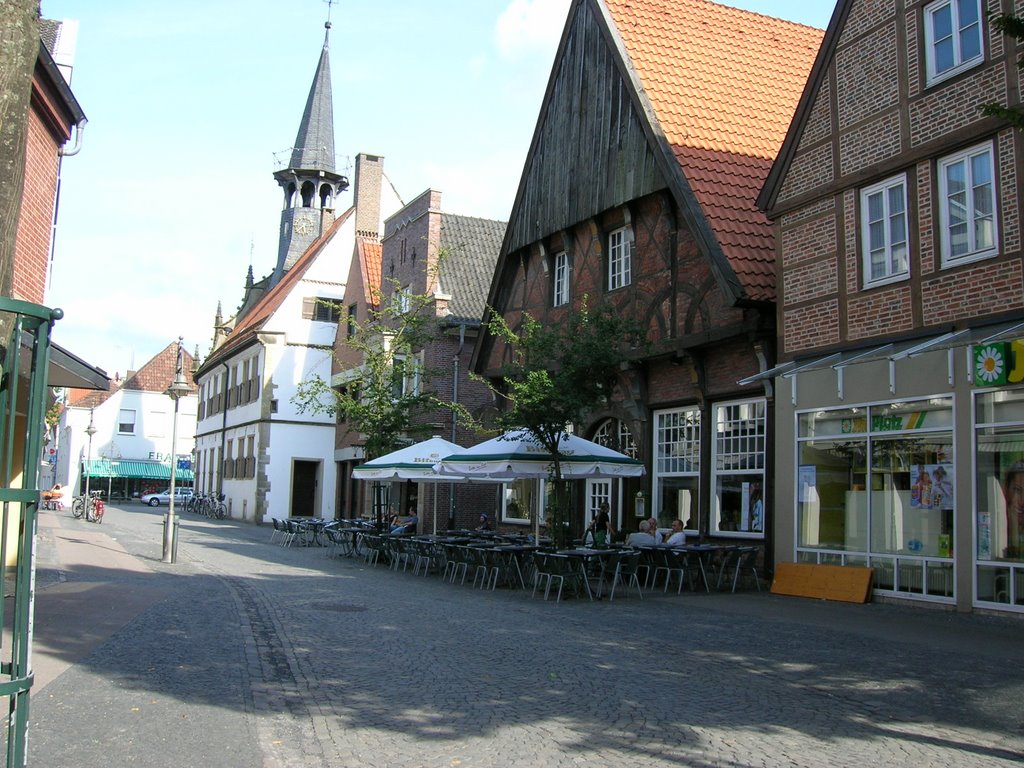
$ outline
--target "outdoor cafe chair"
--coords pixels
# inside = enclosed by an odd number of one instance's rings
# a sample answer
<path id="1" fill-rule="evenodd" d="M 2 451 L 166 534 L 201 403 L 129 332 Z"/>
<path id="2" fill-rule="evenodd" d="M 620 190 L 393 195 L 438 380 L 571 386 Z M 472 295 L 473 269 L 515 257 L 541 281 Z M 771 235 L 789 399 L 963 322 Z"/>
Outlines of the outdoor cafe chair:
<path id="1" fill-rule="evenodd" d="M 544 600 L 548 600 L 554 581 L 558 580 L 558 589 L 556 595 L 556 602 L 560 601 L 563 591 L 572 591 L 578 593 L 583 590 L 584 585 L 582 579 L 586 577 L 579 564 L 571 558 L 564 555 L 554 554 L 536 553 L 535 558 L 534 587 L 531 597 L 535 596 L 539 584 L 543 581 L 545 585 Z"/>
<path id="2" fill-rule="evenodd" d="M 346 534 L 336 530 L 332 527 L 325 527 L 324 533 L 328 542 L 327 556 L 338 554 L 344 556 L 348 556 L 352 554 L 352 543 Z"/>
<path id="3" fill-rule="evenodd" d="M 383 551 L 383 540 L 379 535 L 361 531 L 358 535 L 359 548 L 360 548 L 367 564 L 372 565 L 376 565 L 380 558 L 380 555 Z"/>
<path id="4" fill-rule="evenodd" d="M 641 562 L 641 552 L 625 553 L 617 556 L 609 598 L 613 602 L 617 586 L 621 584 L 628 594 L 629 586 L 635 586 L 639 597 L 643 600 L 643 595 L 638 573 L 643 566 Z"/>
<path id="5" fill-rule="evenodd" d="M 289 520 L 284 521 L 286 536 L 282 546 L 289 547 L 298 539 L 305 544 L 306 528 L 302 523 Z"/>
<path id="6" fill-rule="evenodd" d="M 443 571 L 442 578 L 454 584 L 457 577 L 461 573 L 461 583 L 464 585 L 469 564 L 468 557 L 464 547 L 454 544 L 444 544 L 443 548 L 445 555 L 445 566 Z"/>
<path id="7" fill-rule="evenodd" d="M 400 535 L 396 535 L 385 538 L 385 550 L 390 559 L 392 569 L 396 571 L 400 569 L 404 572 L 408 567 L 414 556 L 409 540 Z"/>
<path id="8" fill-rule="evenodd" d="M 283 522 L 277 518 L 272 518 L 273 531 L 270 540 L 271 544 L 275 543 L 276 539 L 283 539 L 287 537 L 287 532 Z"/>
<path id="9" fill-rule="evenodd" d="M 738 547 L 727 552 L 720 568 L 716 588 L 720 589 L 724 578 L 728 584 L 731 574 L 731 591 L 735 592 L 741 577 L 745 574 L 752 575 L 755 586 L 760 592 L 760 584 L 756 566 L 758 547 Z"/>
<path id="10" fill-rule="evenodd" d="M 429 575 L 432 569 L 435 569 L 440 566 L 443 560 L 443 553 L 441 549 L 432 542 L 428 541 L 414 540 L 410 540 L 408 545 L 412 552 L 413 560 L 413 574 L 418 575 L 421 569 L 424 576 Z"/>
<path id="11" fill-rule="evenodd" d="M 660 561 L 655 570 L 653 581 L 656 585 L 658 574 L 664 572 L 665 578 L 663 592 L 667 592 L 674 575 L 678 578 L 677 595 L 682 592 L 683 585 L 688 575 L 688 564 L 685 552 L 667 548 L 655 553 Z"/>

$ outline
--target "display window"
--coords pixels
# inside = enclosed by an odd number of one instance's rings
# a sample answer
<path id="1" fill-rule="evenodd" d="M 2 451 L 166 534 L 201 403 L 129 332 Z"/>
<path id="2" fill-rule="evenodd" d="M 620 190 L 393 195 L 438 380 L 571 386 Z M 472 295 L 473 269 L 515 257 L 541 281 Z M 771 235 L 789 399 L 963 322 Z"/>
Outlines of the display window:
<path id="1" fill-rule="evenodd" d="M 954 549 L 955 483 L 951 396 L 923 400 L 798 413 L 798 466 L 796 476 L 797 532 L 798 561 L 849 565 L 869 565 L 875 569 L 875 589 L 951 598 L 953 594 L 952 563 Z"/>
<path id="2" fill-rule="evenodd" d="M 700 461 L 701 425 L 700 410 L 696 407 L 687 407 L 655 412 L 654 449 L 654 493 L 652 513 L 661 524 L 668 525 L 672 519 L 681 519 L 688 530 L 699 530 L 698 504 Z"/>
<path id="3" fill-rule="evenodd" d="M 715 426 L 713 477 L 715 490 L 711 528 L 714 534 L 762 538 L 764 531 L 764 482 L 766 423 L 766 404 L 764 400 L 747 401 L 717 404 L 714 408 Z"/>
<path id="4" fill-rule="evenodd" d="M 976 489 L 975 532 L 977 571 L 977 597 L 978 601 L 1024 606 L 1024 390 L 1002 390 L 975 393 L 975 445 Z"/>

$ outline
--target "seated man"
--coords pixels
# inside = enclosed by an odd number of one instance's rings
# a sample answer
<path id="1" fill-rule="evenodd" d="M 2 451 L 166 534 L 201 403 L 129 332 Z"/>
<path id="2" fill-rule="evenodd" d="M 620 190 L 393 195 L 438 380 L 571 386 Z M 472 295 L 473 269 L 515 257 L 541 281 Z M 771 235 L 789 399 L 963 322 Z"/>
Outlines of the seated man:
<path id="1" fill-rule="evenodd" d="M 639 531 L 631 534 L 626 541 L 627 545 L 632 547 L 645 546 L 653 546 L 657 544 L 657 540 L 650 532 L 650 520 L 643 520 L 639 526 Z"/>
<path id="2" fill-rule="evenodd" d="M 685 545 L 687 533 L 683 521 L 677 518 L 672 521 L 671 526 L 671 533 L 664 543 L 669 546 L 680 546 Z"/>
<path id="3" fill-rule="evenodd" d="M 410 515 L 405 518 L 395 518 L 392 526 L 389 531 L 392 533 L 415 533 L 418 522 L 418 517 L 414 507 L 410 507 Z"/>

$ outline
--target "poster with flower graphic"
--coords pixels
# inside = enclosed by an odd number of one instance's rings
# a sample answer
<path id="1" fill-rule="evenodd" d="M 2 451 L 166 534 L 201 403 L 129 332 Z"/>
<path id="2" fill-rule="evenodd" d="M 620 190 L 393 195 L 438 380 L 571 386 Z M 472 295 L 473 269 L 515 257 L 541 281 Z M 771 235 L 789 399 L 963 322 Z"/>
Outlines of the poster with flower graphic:
<path id="1" fill-rule="evenodd" d="M 1006 384 L 1009 367 L 1009 344 L 1004 342 L 996 342 L 973 347 L 972 372 L 975 386 L 997 386 Z"/>

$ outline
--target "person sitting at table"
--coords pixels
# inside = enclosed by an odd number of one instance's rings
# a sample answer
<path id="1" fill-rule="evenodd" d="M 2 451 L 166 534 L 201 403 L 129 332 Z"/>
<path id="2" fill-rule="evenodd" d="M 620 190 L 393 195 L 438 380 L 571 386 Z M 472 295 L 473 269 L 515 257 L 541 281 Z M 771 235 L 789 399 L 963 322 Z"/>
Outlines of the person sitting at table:
<path id="1" fill-rule="evenodd" d="M 639 525 L 639 531 L 631 534 L 626 541 L 627 545 L 632 547 L 645 546 L 652 546 L 657 544 L 657 540 L 650 532 L 650 520 L 643 520 Z"/>
<path id="2" fill-rule="evenodd" d="M 410 506 L 409 511 L 409 516 L 402 518 L 395 518 L 389 533 L 398 533 L 415 532 L 418 521 L 418 516 L 414 506 Z"/>
<path id="3" fill-rule="evenodd" d="M 489 523 L 489 519 L 487 514 L 482 513 L 479 518 L 479 524 L 475 530 L 480 531 L 490 531 L 491 527 Z"/>
<path id="4" fill-rule="evenodd" d="M 664 543 L 668 546 L 681 546 L 686 544 L 686 533 L 685 526 L 682 520 L 677 518 L 672 521 L 671 526 L 672 531 Z"/>

